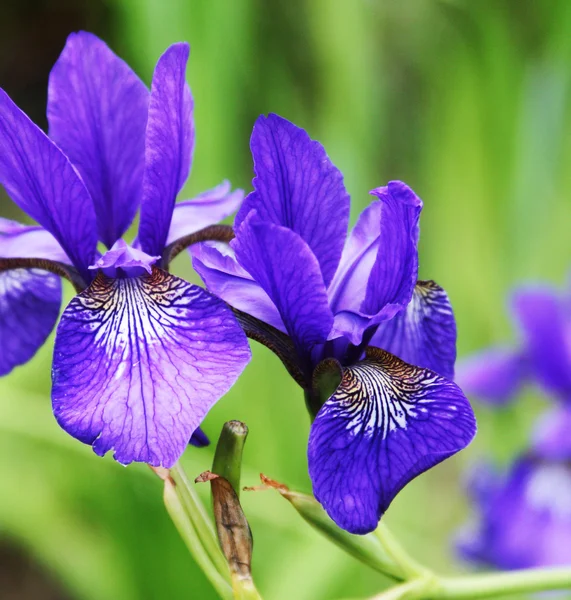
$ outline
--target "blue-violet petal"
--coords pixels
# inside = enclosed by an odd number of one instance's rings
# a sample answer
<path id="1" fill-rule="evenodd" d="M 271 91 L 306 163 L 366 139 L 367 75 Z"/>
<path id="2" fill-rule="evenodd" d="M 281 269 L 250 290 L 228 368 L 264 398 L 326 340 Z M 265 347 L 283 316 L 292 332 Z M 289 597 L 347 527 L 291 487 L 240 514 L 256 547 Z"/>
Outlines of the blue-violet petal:
<path id="1" fill-rule="evenodd" d="M 398 492 L 415 477 L 466 447 L 475 435 L 476 429 L 475 417 L 468 401 L 456 385 L 430 371 L 409 365 L 387 352 L 369 346 L 365 361 L 344 369 L 342 380 L 336 391 L 322 406 L 311 428 L 308 450 L 309 471 L 315 495 L 333 520 L 342 528 L 353 533 L 362 534 L 372 531 Z"/>
<path id="2" fill-rule="evenodd" d="M 53 235 L 85 279 L 89 282 L 90 274 L 87 268 L 93 261 L 96 252 L 97 232 L 94 208 L 91 198 L 84 184 L 67 158 L 55 144 L 14 104 L 4 91 L 0 89 L 0 182 L 17 205 Z"/>
<path id="3" fill-rule="evenodd" d="M 167 245 L 178 239 L 196 232 L 208 226 L 218 223 L 235 212 L 243 201 L 244 191 L 239 189 L 232 190 L 229 182 L 225 180 L 222 184 L 191 199 L 179 202 L 175 205 L 173 213 L 167 240 Z"/>
<path id="4" fill-rule="evenodd" d="M 71 435 L 88 444 L 101 456 L 113 449 L 115 459 L 124 464 L 137 461 L 170 468 L 184 451 L 192 435 L 215 402 L 229 390 L 249 360 L 250 353 L 245 335 L 224 303 L 200 288 L 155 268 L 151 275 L 111 280 L 100 273 L 88 289 L 74 298 L 65 310 L 57 330 L 54 357 L 52 398 L 54 413 L 60 425 Z"/>
<path id="5" fill-rule="evenodd" d="M 300 355 L 306 359 L 313 345 L 326 341 L 333 322 L 333 316 L 329 307 L 326 290 L 318 262 L 308 245 L 298 234 L 284 227 L 257 220 L 256 211 L 252 212 L 239 228 L 236 239 L 231 243 L 239 263 L 263 289 L 277 308 L 286 329 Z"/>
<path id="6" fill-rule="evenodd" d="M 40 269 L 15 269 L 0 272 L 0 376 L 6 375 L 16 366 L 26 363 L 44 343 L 54 327 L 58 317 L 61 303 L 61 283 L 59 277 Z"/>
<path id="7" fill-rule="evenodd" d="M 49 135 L 66 154 L 80 174 L 93 200 L 97 221 L 99 239 L 109 248 L 120 238 L 130 225 L 140 203 L 143 177 L 145 140 L 149 91 L 127 64 L 113 53 L 104 42 L 91 33 L 80 32 L 69 35 L 65 47 L 50 74 L 48 93 L 48 107 Z"/>
<path id="8" fill-rule="evenodd" d="M 301 236 L 317 257 L 326 286 L 331 281 L 339 262 L 347 232 L 350 206 L 350 200 L 343 183 L 343 176 L 330 160 L 321 144 L 312 140 L 304 130 L 273 113 L 266 117 L 260 116 L 254 126 L 250 144 L 254 162 L 255 177 L 253 181 L 254 192 L 248 195 L 236 218 L 236 228 L 254 208 L 262 220 L 289 228 Z"/>
<path id="9" fill-rule="evenodd" d="M 514 295 L 513 308 L 524 337 L 524 346 L 523 351 L 528 361 L 532 375 L 550 392 L 571 403 L 571 321 L 571 307 L 553 289 L 537 287 L 518 290 Z"/>
<path id="10" fill-rule="evenodd" d="M 407 363 L 432 370 L 448 379 L 454 379 L 454 368 L 456 357 L 456 323 L 450 302 L 445 291 L 432 281 L 419 281 L 416 285 L 410 302 L 405 309 L 389 320 L 380 323 L 371 341 L 371 345 L 381 348 L 397 356 Z"/>
<path id="11" fill-rule="evenodd" d="M 152 83 L 145 146 L 145 166 L 139 235 L 140 246 L 147 254 L 154 255 L 161 254 L 167 240 L 177 194 L 184 184 L 189 174 L 194 143 L 193 101 L 186 79 L 186 67 L 189 55 L 189 46 L 185 42 L 171 45 L 160 58 L 156 66 Z"/>
<path id="12" fill-rule="evenodd" d="M 235 308 L 249 314 L 266 323 L 271 325 L 284 332 L 286 330 L 277 308 L 263 288 L 252 277 L 247 271 L 238 264 L 234 252 L 230 246 L 224 243 L 216 242 L 206 242 L 192 246 L 189 250 L 193 259 L 193 267 L 202 279 L 208 290 Z"/>
<path id="13" fill-rule="evenodd" d="M 501 347 L 492 347 L 472 356 L 460 360 L 457 367 L 456 381 L 468 396 L 473 397 L 484 402 L 494 405 L 501 405 L 506 404 L 513 400 L 517 395 L 528 374 L 526 360 L 519 351 Z"/>

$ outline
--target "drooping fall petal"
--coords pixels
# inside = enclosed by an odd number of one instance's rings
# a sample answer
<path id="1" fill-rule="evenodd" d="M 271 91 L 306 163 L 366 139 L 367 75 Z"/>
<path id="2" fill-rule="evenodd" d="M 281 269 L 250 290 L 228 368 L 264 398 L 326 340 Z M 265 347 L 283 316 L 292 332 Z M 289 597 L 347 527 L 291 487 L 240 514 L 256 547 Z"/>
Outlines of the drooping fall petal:
<path id="1" fill-rule="evenodd" d="M 475 435 L 476 423 L 470 404 L 456 385 L 430 371 L 409 365 L 389 353 L 369 347 L 365 361 L 344 369 L 340 385 L 319 411 L 311 428 L 308 450 L 309 471 L 315 495 L 333 520 L 343 529 L 360 534 L 372 531 L 398 492 L 413 478 L 466 447 Z"/>
<path id="2" fill-rule="evenodd" d="M 134 460 L 168 468 L 176 462 L 209 409 L 233 384 L 249 360 L 250 353 L 245 336 L 230 311 L 223 302 L 201 289 L 154 267 L 152 274 L 121 279 L 109 279 L 100 273 L 88 290 L 74 298 L 65 310 L 57 331 L 54 357 L 52 398 L 55 416 L 61 426 L 74 437 L 90 445 L 99 456 L 113 449 L 116 460 L 126 465 Z"/>

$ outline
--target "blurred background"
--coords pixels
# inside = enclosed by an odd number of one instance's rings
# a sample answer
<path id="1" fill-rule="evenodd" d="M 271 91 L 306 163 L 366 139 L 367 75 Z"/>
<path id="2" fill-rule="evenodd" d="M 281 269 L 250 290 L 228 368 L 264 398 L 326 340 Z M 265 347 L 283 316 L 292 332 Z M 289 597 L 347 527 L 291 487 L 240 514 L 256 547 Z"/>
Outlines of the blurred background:
<path id="1" fill-rule="evenodd" d="M 194 166 L 184 198 L 229 178 L 235 186 L 251 189 L 252 168 L 248 145 L 252 124 L 259 113 L 276 112 L 302 126 L 321 142 L 343 174 L 352 199 L 352 219 L 369 201 L 368 190 L 398 178 L 410 184 L 424 200 L 420 254 L 422 278 L 433 278 L 449 292 L 457 315 L 459 357 L 492 343 L 513 341 L 514 333 L 506 307 L 507 293 L 517 282 L 541 279 L 564 285 L 571 260 L 571 3 L 566 0 L 448 0 L 293 0 L 270 2 L 263 0 L 23 0 L 0 4 L 0 85 L 39 124 L 44 127 L 48 73 L 71 31 L 87 28 L 101 37 L 149 83 L 157 58 L 172 41 L 189 40 L 192 49 L 188 75 L 194 96 L 197 137 Z M 53 337 L 31 362 L 0 381 L 0 599 L 5 600 L 152 600 L 166 598 L 216 598 L 208 582 L 191 560 L 162 507 L 160 482 L 142 464 L 123 468 L 109 458 L 101 459 L 59 429 L 50 413 L 50 373 Z M 469 568 L 455 560 L 450 538 L 471 512 L 461 487 L 468 466 L 482 456 L 505 464 L 526 442 L 529 428 L 547 401 L 530 390 L 513 406 L 496 412 L 475 403 L 481 429 L 472 447 L 411 483 L 392 505 L 385 519 L 416 557 L 442 572 L 457 573 Z M 380 591 L 388 582 L 333 547 L 306 526 L 283 499 L 270 492 L 243 494 L 243 504 L 255 535 L 254 575 L 264 598 L 307 600 L 366 597 Z M 245 458 L 244 485 L 255 485 L 260 471 L 301 491 L 310 491 L 305 454 L 309 423 L 300 391 L 270 352 L 254 343 L 254 360 L 235 387 L 210 413 L 203 428 L 214 439 L 226 419 L 241 419 L 251 427 Z M 209 468 L 212 450 L 189 449 L 182 461 L 190 476 Z M 22 218 L 5 195 L 0 195 L 0 215 Z M 189 258 L 181 256 L 174 271 L 191 278 Z"/>

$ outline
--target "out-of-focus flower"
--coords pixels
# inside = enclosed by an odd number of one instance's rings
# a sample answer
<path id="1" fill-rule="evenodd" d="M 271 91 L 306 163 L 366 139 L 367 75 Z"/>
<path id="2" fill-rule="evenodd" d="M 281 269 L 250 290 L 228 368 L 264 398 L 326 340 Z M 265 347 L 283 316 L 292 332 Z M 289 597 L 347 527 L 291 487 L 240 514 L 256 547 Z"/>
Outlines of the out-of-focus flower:
<path id="1" fill-rule="evenodd" d="M 459 539 L 458 549 L 466 559 L 504 569 L 510 569 L 571 564 L 571 427 L 571 297 L 550 288 L 536 286 L 518 289 L 512 296 L 512 312 L 518 324 L 522 341 L 517 349 L 491 348 L 463 361 L 459 366 L 456 380 L 466 392 L 496 405 L 508 403 L 514 399 L 525 382 L 537 384 L 557 402 L 534 425 L 528 452 L 515 461 L 506 473 L 499 473 L 486 465 L 475 469 L 468 489 L 478 513 L 476 525 L 465 528 Z"/>
<path id="2" fill-rule="evenodd" d="M 452 310 L 445 292 L 432 281 L 417 281 L 419 218 L 423 202 L 401 181 L 371 191 L 376 200 L 363 212 L 348 238 L 349 200 L 342 177 L 319 143 L 311 140 L 305 131 L 275 115 L 258 118 L 250 141 L 255 167 L 254 190 L 245 200 L 235 220 L 236 239 L 228 246 L 206 243 L 193 247 L 194 265 L 209 289 L 236 309 L 258 319 L 249 322 L 251 335 L 274 350 L 304 390 L 314 420 L 308 446 L 309 469 L 315 495 L 338 526 L 355 533 L 371 532 L 399 490 L 414 477 L 467 446 L 475 433 L 475 420 L 470 404 L 452 380 L 456 350 L 456 329 Z"/>
<path id="3" fill-rule="evenodd" d="M 527 381 L 538 383 L 548 394 L 566 404 L 571 404 L 571 295 L 546 287 L 535 286 L 519 289 L 513 295 L 511 308 L 520 332 L 521 343 L 516 349 L 492 347 L 459 363 L 456 379 L 466 393 L 495 404 L 507 403 L 517 396 L 522 384 Z"/>
<path id="4" fill-rule="evenodd" d="M 507 473 L 501 474 L 486 466 L 477 469 L 470 484 L 470 494 L 479 512 L 477 524 L 466 527 L 458 539 L 458 550 L 465 559 L 478 563 L 493 566 L 499 569 L 511 569 L 565 565 L 571 564 L 571 467 L 568 460 L 550 461 L 527 455 L 517 460 Z"/>
<path id="5" fill-rule="evenodd" d="M 241 192 L 230 193 L 228 183 L 195 199 L 175 205 L 176 197 L 189 173 L 194 143 L 193 101 L 184 77 L 189 53 L 188 44 L 176 44 L 167 49 L 156 65 L 150 93 L 134 72 L 97 37 L 83 32 L 71 35 L 50 76 L 48 100 L 49 138 L 0 89 L 0 181 L 16 204 L 42 226 L 27 227 L 7 220 L 0 220 L 0 375 L 29 360 L 56 324 L 61 300 L 60 281 L 49 270 L 68 277 L 80 292 L 65 309 L 57 329 L 54 354 L 52 399 L 55 418 L 68 433 L 91 446 L 99 456 L 112 449 L 119 463 L 138 461 L 169 467 L 178 459 L 209 408 L 230 388 L 249 360 L 250 352 L 242 330 L 225 304 L 204 290 L 168 273 L 168 264 L 174 249 L 192 242 L 192 233 L 204 240 L 204 228 L 233 212 L 242 200 Z M 138 239 L 131 247 L 121 238 L 141 207 Z M 205 436 L 197 430 L 193 442 L 205 444 Z M 99 241 L 109 249 L 102 257 L 96 248 Z"/>

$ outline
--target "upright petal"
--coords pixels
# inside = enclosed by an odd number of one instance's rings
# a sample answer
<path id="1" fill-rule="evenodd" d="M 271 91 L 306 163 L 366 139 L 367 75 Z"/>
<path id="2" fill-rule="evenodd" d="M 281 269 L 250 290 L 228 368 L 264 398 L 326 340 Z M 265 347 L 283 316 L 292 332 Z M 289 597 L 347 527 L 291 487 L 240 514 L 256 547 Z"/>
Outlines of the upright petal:
<path id="1" fill-rule="evenodd" d="M 311 429 L 308 451 L 309 469 L 315 495 L 333 520 L 341 527 L 353 533 L 363 534 L 373 530 L 397 493 L 413 478 L 467 446 L 475 435 L 476 425 L 471 407 L 459 388 L 454 384 L 430 371 L 409 365 L 387 352 L 370 347 L 365 360 L 344 370 L 341 384 L 319 411 Z"/>
<path id="2" fill-rule="evenodd" d="M 171 45 L 160 58 L 156 66 L 152 83 L 145 143 L 145 166 L 139 235 L 139 239 L 142 249 L 150 255 L 160 255 L 166 243 L 169 231 L 177 194 L 184 184 L 189 174 L 194 144 L 193 102 L 185 77 L 186 67 L 189 55 L 189 46 L 185 42 Z"/>
<path id="3" fill-rule="evenodd" d="M 541 384 L 550 392 L 571 401 L 571 308 L 562 301 L 553 290 L 545 288 L 530 288 L 520 290 L 514 294 L 513 307 L 524 337 L 524 352 L 527 357 L 531 371 Z"/>
<path id="4" fill-rule="evenodd" d="M 527 364 L 521 352 L 506 348 L 494 347 L 459 361 L 457 372 L 456 381 L 468 396 L 473 396 L 479 400 L 497 405 L 506 404 L 516 397 L 528 374 Z"/>
<path id="5" fill-rule="evenodd" d="M 432 370 L 448 379 L 454 379 L 454 366 L 456 358 L 456 325 L 453 311 L 446 292 L 432 281 L 418 281 L 415 287 L 411 301 L 405 309 L 390 320 L 381 322 L 371 341 L 371 345 L 381 348 L 397 356 L 407 363 Z"/>
<path id="6" fill-rule="evenodd" d="M 145 462 L 155 466 L 171 467 L 184 451 L 191 437 L 212 405 L 231 387 L 249 360 L 250 354 L 245 336 L 229 310 L 221 301 L 197 287 L 155 268 L 152 274 L 135 278 L 109 279 L 100 273 L 88 289 L 73 299 L 66 309 L 58 327 L 54 355 L 52 400 L 56 419 L 66 431 L 84 443 L 90 444 L 99 456 L 113 449 L 115 459 L 124 465 L 133 461 Z"/>
<path id="7" fill-rule="evenodd" d="M 104 42 L 91 33 L 79 32 L 70 35 L 63 51 L 50 74 L 48 93 L 48 116 L 50 136 L 66 154 L 80 174 L 93 200 L 96 214 L 99 239 L 110 248 L 130 225 L 140 203 L 144 163 L 145 135 L 148 106 L 148 89 L 126 63 L 114 54 Z"/>
<path id="8" fill-rule="evenodd" d="M 293 230 L 307 243 L 318 260 L 325 284 L 329 284 L 339 263 L 347 230 L 350 206 L 350 200 L 343 183 L 343 176 L 330 160 L 321 144 L 311 140 L 305 131 L 275 114 L 270 114 L 267 118 L 261 115 L 256 122 L 251 139 L 251 148 L 256 176 L 253 181 L 255 191 L 247 197 L 236 218 L 237 228 L 253 208 L 257 211 L 261 219 Z"/>
<path id="9" fill-rule="evenodd" d="M 406 307 L 411 300 L 418 274 L 418 258 L 417 247 L 419 232 L 418 226 L 422 203 L 410 188 L 397 180 L 370 192 L 379 198 L 362 213 L 345 247 L 339 268 L 329 290 L 329 295 L 335 315 L 334 335 L 346 335 L 354 345 L 360 344 L 364 331 L 371 326 L 392 318 Z"/>
<path id="10" fill-rule="evenodd" d="M 193 266 L 202 279 L 208 290 L 235 308 L 255 317 L 285 332 L 285 327 L 277 308 L 263 288 L 252 277 L 247 271 L 240 266 L 236 260 L 234 251 L 227 245 L 219 242 L 209 242 L 194 245 L 190 250 L 193 260 Z"/>
<path id="11" fill-rule="evenodd" d="M 266 222 L 258 222 L 256 212 L 252 211 L 251 215 L 243 222 L 232 245 L 239 263 L 263 289 L 277 308 L 286 329 L 293 341 L 299 354 L 306 357 L 314 344 L 325 342 L 333 322 L 333 316 L 329 307 L 326 290 L 317 259 L 307 244 L 299 235 L 289 229 Z"/>
<path id="12" fill-rule="evenodd" d="M 41 258 L 66 263 L 70 263 L 69 259 L 53 235 L 41 227 L 37 226 L 28 226 L 6 219 L 0 217 L 0 258 Z"/>
<path id="13" fill-rule="evenodd" d="M 398 181 L 391 181 L 387 186 L 371 191 L 382 201 L 380 241 L 377 257 L 369 278 L 366 295 L 361 310 L 372 315 L 382 310 L 387 312 L 389 306 L 394 306 L 394 314 L 407 305 L 412 296 L 418 273 L 418 253 L 417 248 L 419 233 L 419 220 L 423 202 L 408 186 Z"/>
<path id="14" fill-rule="evenodd" d="M 230 182 L 225 181 L 215 188 L 201 194 L 195 198 L 177 203 L 174 208 L 167 240 L 167 245 L 182 237 L 196 232 L 210 225 L 218 223 L 235 212 L 241 204 L 244 194 L 243 190 L 237 189 L 232 191 Z"/>
<path id="15" fill-rule="evenodd" d="M 67 158 L 59 149 L 10 99 L 4 91 L 0 89 L 0 182 L 17 205 L 39 223 L 55 237 L 73 263 L 84 277 L 89 280 L 88 266 L 92 263 L 96 252 L 97 234 L 95 215 L 91 198 L 82 181 Z"/>
<path id="16" fill-rule="evenodd" d="M 0 272 L 0 376 L 6 375 L 16 366 L 26 363 L 44 343 L 54 327 L 57 320 L 61 303 L 61 283 L 59 277 L 38 269 L 16 269 Z"/>
<path id="17" fill-rule="evenodd" d="M 366 296 L 368 281 L 379 250 L 381 239 L 381 219 L 383 204 L 380 200 L 375 200 L 361 213 L 345 244 L 339 265 L 334 277 L 328 288 L 328 293 L 332 310 L 337 313 L 343 310 L 358 312 Z"/>

